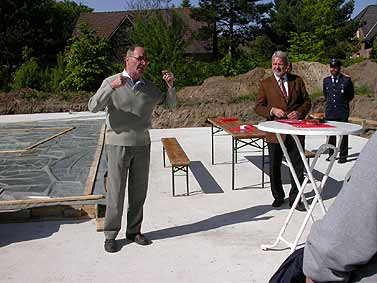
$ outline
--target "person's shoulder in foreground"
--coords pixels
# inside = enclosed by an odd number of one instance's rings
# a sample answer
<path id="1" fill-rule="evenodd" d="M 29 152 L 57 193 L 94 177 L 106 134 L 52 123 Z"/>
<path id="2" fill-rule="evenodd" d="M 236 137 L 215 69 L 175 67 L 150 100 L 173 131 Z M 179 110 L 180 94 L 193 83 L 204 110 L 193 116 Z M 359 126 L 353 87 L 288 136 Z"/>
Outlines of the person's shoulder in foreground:
<path id="1" fill-rule="evenodd" d="M 316 282 L 350 282 L 377 283 L 377 160 L 376 156 L 377 150 L 377 132 L 370 139 L 361 152 L 349 176 L 344 182 L 342 189 L 331 207 L 323 219 L 314 223 L 307 240 L 304 252 L 303 270 L 306 276 Z"/>

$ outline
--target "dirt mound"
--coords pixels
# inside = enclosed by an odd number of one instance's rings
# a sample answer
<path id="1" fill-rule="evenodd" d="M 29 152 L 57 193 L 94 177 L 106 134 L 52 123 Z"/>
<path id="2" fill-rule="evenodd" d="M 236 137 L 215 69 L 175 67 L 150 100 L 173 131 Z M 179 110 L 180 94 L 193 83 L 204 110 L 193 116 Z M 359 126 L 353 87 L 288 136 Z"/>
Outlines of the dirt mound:
<path id="1" fill-rule="evenodd" d="M 355 86 L 360 86 L 358 87 L 364 86 L 368 87 L 374 94 L 375 98 L 376 97 L 377 91 L 377 63 L 368 60 L 362 62 L 358 64 L 351 65 L 351 66 L 344 69 L 344 73 L 348 74 L 352 79 L 355 84 Z"/>
<path id="2" fill-rule="evenodd" d="M 161 107 L 156 108 L 153 123 L 155 128 L 193 127 L 202 126 L 207 126 L 206 119 L 210 117 L 237 117 L 248 122 L 257 122 L 264 119 L 254 114 L 254 101 L 257 94 L 259 81 L 271 75 L 271 69 L 256 68 L 246 73 L 233 77 L 220 76 L 208 78 L 201 86 L 186 87 L 177 93 L 179 104 L 178 108 L 172 113 Z M 0 93 L 0 114 L 11 114 L 53 112 L 86 111 L 88 98 L 79 96 L 70 102 L 51 97 L 40 99 L 27 99 L 27 93 Z M 344 69 L 345 73 L 351 76 L 356 86 L 365 86 L 373 91 L 373 97 L 361 96 L 356 96 L 351 105 L 351 116 L 372 120 L 377 120 L 377 63 L 367 61 L 357 64 Z M 328 66 L 320 63 L 312 62 L 298 62 L 293 64 L 293 72 L 302 77 L 309 93 L 322 92 L 322 79 L 329 74 Z M 312 112 L 324 112 L 324 100 L 321 95 L 313 103 Z"/>

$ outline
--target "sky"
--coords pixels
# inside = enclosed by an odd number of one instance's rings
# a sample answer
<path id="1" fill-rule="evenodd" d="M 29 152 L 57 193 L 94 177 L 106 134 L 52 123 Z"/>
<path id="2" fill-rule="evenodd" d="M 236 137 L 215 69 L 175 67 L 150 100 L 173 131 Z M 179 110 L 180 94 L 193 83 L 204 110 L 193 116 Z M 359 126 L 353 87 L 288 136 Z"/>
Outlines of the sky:
<path id="1" fill-rule="evenodd" d="M 74 0 L 75 2 L 84 4 L 85 5 L 89 7 L 94 8 L 94 11 L 98 12 L 107 11 L 120 11 L 125 10 L 125 1 L 123 0 Z M 354 17 L 364 8 L 369 5 L 376 4 L 377 4 L 377 0 L 355 0 L 355 8 L 352 17 Z M 172 3 L 173 3 L 178 6 L 179 6 L 182 1 L 180 0 L 173 0 Z M 190 0 L 191 5 L 197 5 L 198 1 L 199 0 Z M 262 2 L 270 2 L 272 1 L 265 0 Z"/>

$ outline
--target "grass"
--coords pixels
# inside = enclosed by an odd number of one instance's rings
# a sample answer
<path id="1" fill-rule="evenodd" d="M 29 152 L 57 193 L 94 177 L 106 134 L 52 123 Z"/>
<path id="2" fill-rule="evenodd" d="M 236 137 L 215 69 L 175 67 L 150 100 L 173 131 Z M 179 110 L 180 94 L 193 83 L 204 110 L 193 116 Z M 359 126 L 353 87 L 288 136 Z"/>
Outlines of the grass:
<path id="1" fill-rule="evenodd" d="M 362 96 L 373 97 L 374 97 L 373 91 L 367 86 L 363 85 L 359 86 L 355 86 L 355 94 Z"/>
<path id="2" fill-rule="evenodd" d="M 229 101 L 230 104 L 244 103 L 246 102 L 255 101 L 256 99 L 256 94 L 252 93 L 252 94 L 245 95 L 234 97 L 232 97 Z"/>

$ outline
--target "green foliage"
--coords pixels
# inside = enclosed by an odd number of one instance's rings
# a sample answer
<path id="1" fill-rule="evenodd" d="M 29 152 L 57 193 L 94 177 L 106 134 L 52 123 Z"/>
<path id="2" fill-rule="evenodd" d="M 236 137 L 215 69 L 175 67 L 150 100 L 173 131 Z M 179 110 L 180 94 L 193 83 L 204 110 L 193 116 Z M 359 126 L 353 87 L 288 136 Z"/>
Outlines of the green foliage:
<path id="1" fill-rule="evenodd" d="M 163 18 L 162 14 L 153 13 L 144 17 L 142 16 L 137 17 L 132 30 L 130 34 L 130 38 L 133 43 L 144 47 L 150 59 L 149 65 L 145 77 L 153 82 L 162 88 L 166 87 L 165 83 L 162 79 L 161 71 L 167 69 L 176 74 L 179 73 L 179 69 L 185 64 L 184 59 L 185 42 L 184 37 L 186 27 L 181 17 L 174 12 L 171 15 L 171 19 L 169 24 L 167 24 L 167 20 Z"/>
<path id="2" fill-rule="evenodd" d="M 359 57 L 357 58 L 347 58 L 344 60 L 342 60 L 342 65 L 345 67 L 351 66 L 351 65 L 360 63 L 366 60 L 369 60 L 366 58 Z"/>
<path id="3" fill-rule="evenodd" d="M 110 45 L 106 39 L 97 37 L 93 31 L 89 31 L 88 27 L 82 26 L 80 28 L 81 35 L 73 38 L 69 46 L 68 53 L 65 59 L 66 61 L 66 69 L 67 77 L 62 83 L 62 87 L 67 90 L 97 90 L 103 79 L 110 74 L 111 68 L 111 64 L 109 58 Z"/>
<path id="4" fill-rule="evenodd" d="M 256 94 L 254 93 L 246 95 L 239 96 L 233 97 L 232 97 L 229 102 L 231 104 L 235 104 L 248 102 L 252 102 L 256 100 Z"/>
<path id="5" fill-rule="evenodd" d="M 373 97 L 374 97 L 374 94 L 370 87 L 369 87 L 365 85 L 361 85 L 357 86 L 356 84 L 355 89 L 355 94 L 362 96 Z"/>
<path id="6" fill-rule="evenodd" d="M 290 45 L 289 52 L 289 56 L 292 61 L 320 61 L 325 57 L 324 50 L 324 45 L 325 45 L 324 41 L 314 34 L 307 32 L 298 33 L 292 32 L 289 41 Z"/>
<path id="7" fill-rule="evenodd" d="M 299 49 L 305 52 L 300 59 L 316 60 L 318 57 L 322 61 L 326 60 L 330 57 L 345 58 L 349 56 L 357 43 L 350 41 L 356 28 L 356 23 L 351 21 L 351 17 L 354 5 L 354 0 L 276 0 L 274 9 L 271 13 L 272 40 L 282 49 L 291 49 L 296 56 L 299 57 Z M 304 40 L 303 44 L 297 41 L 300 38 Z M 304 46 L 315 43 L 315 46 Z M 315 52 L 320 51 L 320 54 Z M 294 46 L 291 46 L 293 42 Z"/>
<path id="8" fill-rule="evenodd" d="M 24 63 L 14 72 L 11 84 L 11 89 L 16 90 L 27 87 L 34 89 L 42 89 L 41 81 L 42 83 L 43 72 L 41 68 L 38 63 L 38 60 L 35 58 L 31 58 Z"/>
<path id="9" fill-rule="evenodd" d="M 261 35 L 256 37 L 253 41 L 248 42 L 247 47 L 244 51 L 246 57 L 253 58 L 258 66 L 264 66 L 266 61 L 267 62 L 269 67 L 271 64 L 271 59 L 272 53 L 273 51 L 278 49 L 278 48 L 274 42 L 266 35 Z"/>
<path id="10" fill-rule="evenodd" d="M 42 89 L 46 91 L 57 91 L 61 89 L 61 85 L 67 74 L 66 74 L 63 55 L 60 52 L 57 56 L 57 64 L 54 66 L 47 66 L 44 71 L 43 80 L 43 87 Z"/>
<path id="11" fill-rule="evenodd" d="M 377 59 L 377 39 L 374 39 L 372 47 L 372 51 L 370 57 L 372 59 Z"/>
<path id="12" fill-rule="evenodd" d="M 7 65 L 11 73 L 25 61 L 22 57 L 22 51 L 24 47 L 28 47 L 32 52 L 29 57 L 35 57 L 43 64 L 54 61 L 57 53 L 64 50 L 67 40 L 71 35 L 75 23 L 81 11 L 90 11 L 86 6 L 79 5 L 72 1 L 34 0 L 20 1 L 2 0 L 0 6 L 1 15 L 0 26 L 0 65 Z"/>
<path id="13" fill-rule="evenodd" d="M 223 75 L 226 76 L 234 76 L 247 72 L 252 69 L 256 67 L 256 65 L 257 65 L 255 61 L 249 57 L 241 57 L 237 59 L 233 59 L 230 55 L 225 55 L 220 62 L 222 67 Z"/>
<path id="14" fill-rule="evenodd" d="M 191 8 L 190 0 L 182 0 L 181 5 L 179 5 L 183 8 Z"/>
<path id="15" fill-rule="evenodd" d="M 323 92 L 321 91 L 318 91 L 314 92 L 310 94 L 309 95 L 309 96 L 311 100 L 312 101 L 316 101 L 316 99 L 323 96 Z"/>
<path id="16" fill-rule="evenodd" d="M 194 61 L 188 59 L 174 71 L 175 76 L 177 79 L 175 83 L 177 89 L 187 86 L 193 86 L 202 84 L 204 81 L 206 79 L 213 76 L 218 76 L 222 75 L 222 71 L 221 67 L 218 63 L 214 62 L 210 63 L 206 62 Z"/>

